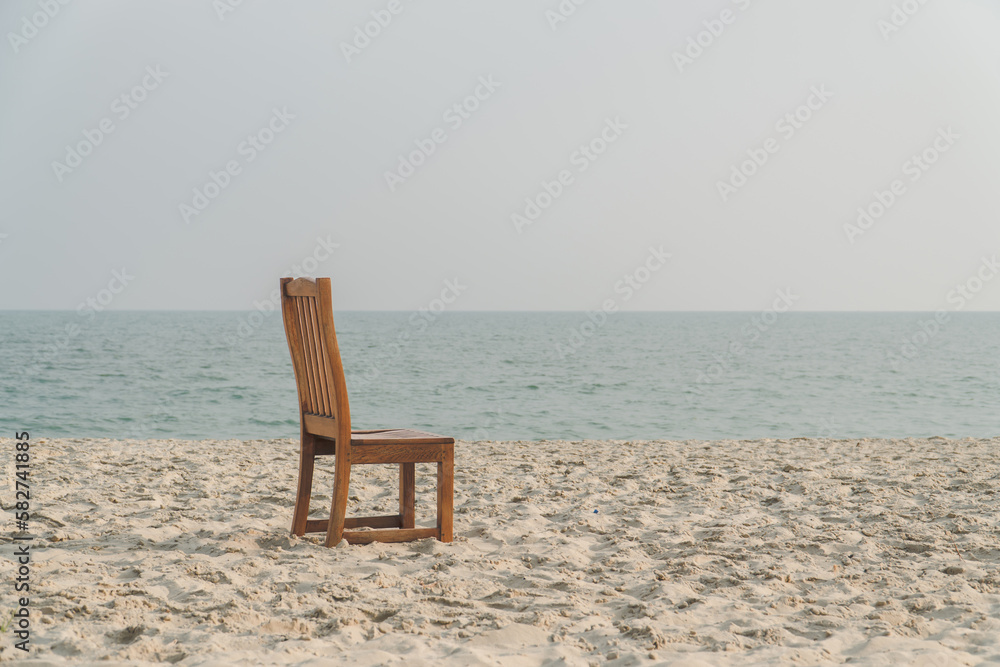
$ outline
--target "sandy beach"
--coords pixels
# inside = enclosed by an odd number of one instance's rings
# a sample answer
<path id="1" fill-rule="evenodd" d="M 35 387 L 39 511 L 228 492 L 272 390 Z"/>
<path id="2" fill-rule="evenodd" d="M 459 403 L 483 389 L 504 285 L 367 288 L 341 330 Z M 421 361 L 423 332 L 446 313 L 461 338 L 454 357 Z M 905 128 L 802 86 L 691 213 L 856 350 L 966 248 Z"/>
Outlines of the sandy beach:
<path id="1" fill-rule="evenodd" d="M 996 456 L 1000 440 L 777 440 L 698 442 L 460 442 L 457 446 L 455 541 L 323 548 L 318 534 L 299 539 L 288 536 L 298 455 L 295 441 L 142 441 L 32 440 L 32 648 L 27 664 L 243 664 L 706 665 L 833 664 L 946 666 L 1000 663 L 1000 468 Z M 351 513 L 395 512 L 397 470 L 390 466 L 355 468 Z M 3 609 L 13 609 L 13 456 L 8 458 L 3 499 L 8 518 L 0 569 Z M 433 520 L 433 468 L 418 465 L 418 525 Z M 321 461 L 313 515 L 327 508 L 330 461 Z M 0 660 L 25 660 L 7 632 Z"/>

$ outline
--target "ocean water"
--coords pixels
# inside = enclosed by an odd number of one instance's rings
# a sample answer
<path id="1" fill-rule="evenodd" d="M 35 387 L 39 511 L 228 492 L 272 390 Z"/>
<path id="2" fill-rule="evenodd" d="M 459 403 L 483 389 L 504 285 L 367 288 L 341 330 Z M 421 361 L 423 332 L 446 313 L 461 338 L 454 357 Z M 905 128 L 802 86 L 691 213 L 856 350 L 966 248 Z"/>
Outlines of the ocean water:
<path id="1" fill-rule="evenodd" d="M 1000 435 L 1000 313 L 952 313 L 941 323 L 928 313 L 757 313 L 618 313 L 595 323 L 584 313 L 444 313 L 429 319 L 409 313 L 340 312 L 335 317 L 346 370 L 354 428 L 399 426 L 424 429 L 465 439 L 705 439 L 783 437 L 983 437 Z M 33 437 L 176 438 L 180 439 L 298 437 L 297 400 L 280 314 L 221 312 L 110 312 L 81 316 L 74 312 L 26 312 L 0 311 L 0 432 L 31 431 Z"/>

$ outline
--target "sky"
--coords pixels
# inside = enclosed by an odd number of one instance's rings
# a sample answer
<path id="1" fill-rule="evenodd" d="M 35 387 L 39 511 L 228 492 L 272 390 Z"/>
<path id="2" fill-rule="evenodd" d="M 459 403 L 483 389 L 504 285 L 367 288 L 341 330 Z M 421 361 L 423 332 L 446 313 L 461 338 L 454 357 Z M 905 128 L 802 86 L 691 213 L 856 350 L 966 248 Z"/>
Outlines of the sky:
<path id="1" fill-rule="evenodd" d="M 1000 9 L 985 0 L 703 1 L 699 2 L 511 0 L 500 2 L 177 0 L 171 2 L 3 0 L 0 11 L 0 309 L 73 309 L 90 299 L 108 310 L 249 310 L 270 299 L 282 275 L 331 276 L 336 310 L 418 310 L 446 293 L 452 310 L 596 310 L 611 299 L 624 310 L 762 310 L 789 293 L 799 311 L 931 311 L 960 309 L 1000 311 L 998 174 L 1000 149 Z"/>

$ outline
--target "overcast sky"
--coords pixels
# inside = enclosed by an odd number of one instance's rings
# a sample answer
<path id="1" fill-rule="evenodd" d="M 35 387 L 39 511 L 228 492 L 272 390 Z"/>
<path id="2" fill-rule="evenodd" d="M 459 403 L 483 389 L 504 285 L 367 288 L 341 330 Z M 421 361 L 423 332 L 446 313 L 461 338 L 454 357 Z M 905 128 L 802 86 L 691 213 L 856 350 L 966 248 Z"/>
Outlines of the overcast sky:
<path id="1" fill-rule="evenodd" d="M 103 294 L 111 309 L 250 309 L 295 268 L 334 279 L 335 309 L 412 310 L 425 306 L 454 280 L 463 287 L 454 310 L 585 310 L 616 297 L 629 310 L 759 310 L 772 303 L 777 290 L 791 290 L 799 310 L 933 310 L 955 307 L 949 296 L 960 285 L 973 290 L 965 310 L 1000 310 L 1000 284 L 990 263 L 1000 248 L 997 190 L 1000 148 L 1000 10 L 987 0 L 703 1 L 699 2 L 511 0 L 500 2 L 357 2 L 245 0 L 227 12 L 228 1 L 4 0 L 0 6 L 0 309 L 69 309 Z M 625 304 L 616 290 L 626 275 L 643 286 Z"/>

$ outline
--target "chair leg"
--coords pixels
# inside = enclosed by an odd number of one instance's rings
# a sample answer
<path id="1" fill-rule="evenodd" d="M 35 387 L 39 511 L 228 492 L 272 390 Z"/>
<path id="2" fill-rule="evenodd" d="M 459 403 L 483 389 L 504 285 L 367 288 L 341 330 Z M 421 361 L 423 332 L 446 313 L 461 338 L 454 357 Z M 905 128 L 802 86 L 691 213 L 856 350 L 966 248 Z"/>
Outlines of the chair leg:
<path id="1" fill-rule="evenodd" d="M 444 445 L 444 460 L 438 463 L 437 498 L 437 525 L 440 542 L 451 542 L 453 538 L 453 507 L 454 485 L 454 445 Z"/>
<path id="2" fill-rule="evenodd" d="M 333 495 L 328 529 L 325 543 L 327 547 L 337 546 L 343 538 L 346 515 L 346 509 L 349 493 L 350 463 L 338 456 L 335 466 Z"/>
<path id="3" fill-rule="evenodd" d="M 415 463 L 399 463 L 400 477 L 399 509 L 401 524 L 400 528 L 414 528 L 415 524 Z"/>
<path id="4" fill-rule="evenodd" d="M 306 524 L 308 518 L 315 460 L 314 438 L 303 433 L 300 450 L 300 463 L 298 484 L 292 523 L 291 534 L 301 537 L 305 534 Z"/>

